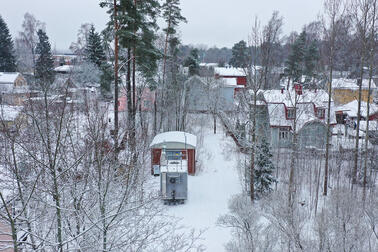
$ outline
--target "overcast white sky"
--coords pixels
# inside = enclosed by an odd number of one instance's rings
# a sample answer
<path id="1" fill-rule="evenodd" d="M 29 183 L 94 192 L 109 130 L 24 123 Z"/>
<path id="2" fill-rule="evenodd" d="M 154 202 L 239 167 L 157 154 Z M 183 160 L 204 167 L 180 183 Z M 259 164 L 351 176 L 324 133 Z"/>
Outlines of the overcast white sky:
<path id="1" fill-rule="evenodd" d="M 254 16 L 258 15 L 264 25 L 274 10 L 278 10 L 284 18 L 284 33 L 287 34 L 294 30 L 298 31 L 306 24 L 314 20 L 321 11 L 323 4 L 323 0 L 181 0 L 182 13 L 189 22 L 180 26 L 183 44 L 205 44 L 210 47 L 215 45 L 219 47 L 225 46 L 229 47 L 242 39 L 246 39 L 253 22 Z M 76 40 L 76 34 L 81 24 L 86 22 L 93 23 L 98 31 L 104 28 L 108 18 L 105 9 L 100 8 L 98 4 L 101 0 L 0 0 L 0 14 L 8 25 L 13 37 L 20 31 L 24 13 L 28 12 L 34 15 L 37 19 L 46 23 L 47 32 L 52 46 L 58 49 L 67 49 L 71 43 Z"/>

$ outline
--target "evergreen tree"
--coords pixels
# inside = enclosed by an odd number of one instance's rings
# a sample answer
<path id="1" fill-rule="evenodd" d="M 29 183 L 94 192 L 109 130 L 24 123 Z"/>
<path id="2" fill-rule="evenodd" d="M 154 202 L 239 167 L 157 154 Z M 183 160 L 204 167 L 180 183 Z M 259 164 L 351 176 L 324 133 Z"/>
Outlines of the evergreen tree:
<path id="1" fill-rule="evenodd" d="M 36 52 L 38 56 L 36 63 L 35 71 L 36 73 L 36 79 L 40 81 L 42 85 L 52 84 L 54 80 L 54 74 L 55 76 L 54 67 L 54 62 L 52 56 L 50 43 L 46 34 L 42 29 L 39 29 L 37 33 L 38 37 L 39 40 L 36 48 Z"/>
<path id="2" fill-rule="evenodd" d="M 180 21 L 185 22 L 187 22 L 185 18 L 181 14 L 181 9 L 179 8 L 180 2 L 179 0 L 166 0 L 166 1 L 161 7 L 163 14 L 162 16 L 167 24 L 167 27 L 162 30 L 166 33 L 165 34 L 166 38 L 165 39 L 164 51 L 163 72 L 163 82 L 165 81 L 165 77 L 166 63 L 167 56 L 168 44 L 171 44 L 171 40 L 175 40 L 177 39 L 175 35 L 176 33 L 176 28 L 178 25 Z M 175 43 L 175 41 L 172 42 Z"/>
<path id="3" fill-rule="evenodd" d="M 103 63 L 106 62 L 106 58 L 102 43 L 101 37 L 100 37 L 99 33 L 96 32 L 94 26 L 92 25 L 89 32 L 87 44 L 85 48 L 85 52 L 87 60 L 88 60 L 99 67 L 100 68 Z"/>
<path id="4" fill-rule="evenodd" d="M 86 44 L 85 51 L 86 57 L 88 61 L 94 64 L 100 69 L 102 73 L 100 77 L 100 82 L 102 91 L 110 92 L 110 84 L 112 80 L 112 75 L 110 67 L 107 63 L 107 61 L 102 41 L 100 34 L 96 32 L 94 26 L 92 25 L 89 32 L 88 37 L 87 46 Z"/>
<path id="5" fill-rule="evenodd" d="M 272 161 L 272 155 L 269 147 L 269 143 L 263 138 L 257 149 L 258 151 L 257 155 L 256 155 L 255 177 L 254 181 L 255 185 L 255 191 L 258 197 L 270 191 L 272 183 L 278 182 L 272 175 L 275 168 Z"/>
<path id="6" fill-rule="evenodd" d="M 235 46 L 232 47 L 232 57 L 229 62 L 230 65 L 234 67 L 240 67 L 244 68 L 248 66 L 249 64 L 250 59 L 250 55 L 246 42 L 243 40 L 233 45 Z"/>
<path id="7" fill-rule="evenodd" d="M 0 71 L 7 72 L 15 72 L 16 70 L 16 61 L 14 55 L 14 48 L 12 39 L 7 26 L 1 16 L 0 17 Z"/>
<path id="8" fill-rule="evenodd" d="M 196 49 L 192 49 L 189 56 L 186 59 L 184 63 L 184 66 L 189 67 L 189 75 L 191 75 L 191 76 L 199 73 L 199 60 L 198 49 L 194 48 Z"/>
<path id="9" fill-rule="evenodd" d="M 300 81 L 302 74 L 303 76 L 304 70 L 304 65 L 305 49 L 306 37 L 306 33 L 304 30 L 295 41 L 291 47 L 291 52 L 286 62 L 286 66 L 285 71 L 286 75 L 294 81 L 296 82 Z"/>
<path id="10" fill-rule="evenodd" d="M 315 74 L 315 71 L 314 73 L 318 60 L 319 62 L 319 53 L 317 43 L 316 41 L 312 41 L 307 49 L 306 49 L 304 58 L 305 68 L 304 73 L 307 77 L 311 79 Z"/>

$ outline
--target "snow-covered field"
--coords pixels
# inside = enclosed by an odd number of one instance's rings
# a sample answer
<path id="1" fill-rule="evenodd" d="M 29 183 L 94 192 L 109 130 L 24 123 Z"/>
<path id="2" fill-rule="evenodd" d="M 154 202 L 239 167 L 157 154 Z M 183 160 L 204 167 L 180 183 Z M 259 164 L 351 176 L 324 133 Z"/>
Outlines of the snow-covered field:
<path id="1" fill-rule="evenodd" d="M 218 124 L 217 130 L 217 134 L 213 134 L 213 129 L 209 126 L 204 126 L 202 133 L 201 140 L 197 149 L 199 160 L 201 164 L 201 171 L 195 176 L 189 176 L 188 187 L 188 199 L 184 205 L 167 206 L 168 214 L 182 219 L 181 224 L 189 228 L 194 228 L 197 230 L 205 230 L 201 243 L 206 246 L 206 251 L 224 251 L 224 244 L 228 242 L 231 238 L 231 230 L 217 226 L 217 218 L 221 215 L 228 213 L 228 201 L 232 195 L 242 192 L 239 177 L 237 170 L 237 160 L 238 156 L 235 152 L 235 145 L 233 141 L 230 137 L 226 137 L 220 124 Z M 159 176 L 155 180 L 157 187 L 159 184 Z"/>

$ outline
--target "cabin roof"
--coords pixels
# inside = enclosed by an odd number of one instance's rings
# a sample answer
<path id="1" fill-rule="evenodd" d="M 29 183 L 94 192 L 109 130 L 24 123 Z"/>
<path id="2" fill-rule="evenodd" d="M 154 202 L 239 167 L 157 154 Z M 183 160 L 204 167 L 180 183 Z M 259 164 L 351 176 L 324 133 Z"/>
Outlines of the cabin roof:
<path id="1" fill-rule="evenodd" d="M 160 145 L 167 143 L 178 143 L 186 145 L 188 147 L 195 148 L 196 146 L 196 136 L 192 134 L 186 132 L 178 131 L 168 131 L 170 132 L 166 132 L 156 135 L 150 145 L 150 148 L 158 147 L 162 147 Z"/>

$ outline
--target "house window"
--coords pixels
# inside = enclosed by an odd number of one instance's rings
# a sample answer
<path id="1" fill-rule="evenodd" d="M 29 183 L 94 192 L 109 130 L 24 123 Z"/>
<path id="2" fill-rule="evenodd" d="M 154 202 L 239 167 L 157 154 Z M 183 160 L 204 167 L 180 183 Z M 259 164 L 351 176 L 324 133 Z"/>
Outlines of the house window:
<path id="1" fill-rule="evenodd" d="M 320 119 L 324 119 L 325 117 L 325 109 L 321 108 L 318 108 L 316 112 L 316 116 Z"/>
<path id="2" fill-rule="evenodd" d="M 337 124 L 344 124 L 346 123 L 346 119 L 347 115 L 342 113 L 336 113 L 336 118 Z"/>
<path id="3" fill-rule="evenodd" d="M 295 108 L 288 108 L 287 111 L 287 119 L 294 119 L 295 117 Z"/>
<path id="4" fill-rule="evenodd" d="M 289 137 L 289 128 L 279 128 L 279 139 L 281 140 L 285 140 L 283 139 L 287 140 Z"/>

